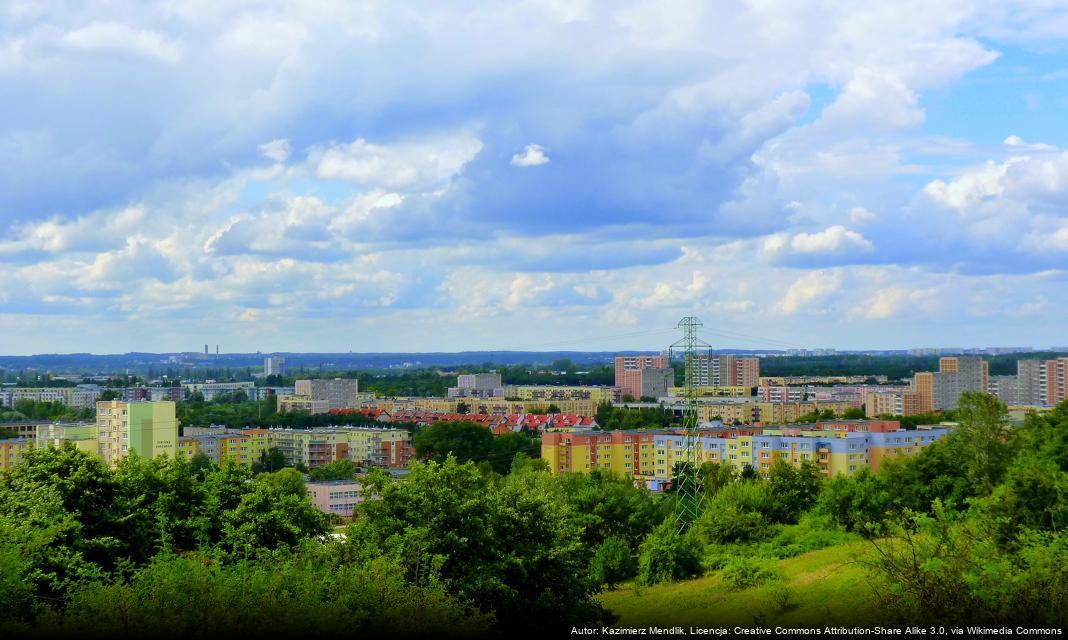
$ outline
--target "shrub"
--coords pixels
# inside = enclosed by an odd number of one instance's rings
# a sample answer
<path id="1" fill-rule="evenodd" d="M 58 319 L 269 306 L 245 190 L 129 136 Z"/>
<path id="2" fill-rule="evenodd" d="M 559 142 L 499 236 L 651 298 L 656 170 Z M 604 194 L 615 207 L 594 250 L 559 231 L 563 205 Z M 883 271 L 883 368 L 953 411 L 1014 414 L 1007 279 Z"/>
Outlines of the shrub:
<path id="1" fill-rule="evenodd" d="M 724 567 L 721 573 L 722 582 L 732 589 L 739 590 L 761 585 L 773 580 L 781 579 L 781 573 L 774 561 L 766 559 L 759 559 L 746 556 L 741 556 L 729 561 Z"/>
<path id="2" fill-rule="evenodd" d="M 638 566 L 638 581 L 642 584 L 654 584 L 682 579 L 699 575 L 702 571 L 700 559 L 700 544 L 691 533 L 680 535 L 673 520 L 668 520 L 651 533 L 641 545 Z"/>
<path id="3" fill-rule="evenodd" d="M 848 533 L 845 529 L 826 516 L 809 513 L 803 515 L 798 525 L 785 527 L 771 540 L 765 544 L 767 555 L 777 558 L 787 558 L 837 545 L 844 544 L 860 538 L 854 534 Z"/>
<path id="4" fill-rule="evenodd" d="M 591 576 L 595 583 L 605 585 L 611 588 L 623 581 L 634 577 L 637 572 L 637 562 L 630 547 L 622 538 L 612 536 L 606 539 L 598 548 L 591 561 L 590 570 Z"/>

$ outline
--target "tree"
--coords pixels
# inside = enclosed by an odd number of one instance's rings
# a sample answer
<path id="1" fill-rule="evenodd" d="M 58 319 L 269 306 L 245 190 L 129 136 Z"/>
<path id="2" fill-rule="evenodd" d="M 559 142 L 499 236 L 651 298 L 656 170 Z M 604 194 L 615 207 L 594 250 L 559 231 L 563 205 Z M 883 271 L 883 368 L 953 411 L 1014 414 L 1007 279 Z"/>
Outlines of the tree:
<path id="1" fill-rule="evenodd" d="M 842 415 L 843 419 L 865 419 L 867 416 L 864 407 L 854 407 L 846 410 Z"/>
<path id="2" fill-rule="evenodd" d="M 330 463 L 316 467 L 310 471 L 309 476 L 312 481 L 349 480 L 355 479 L 357 473 L 360 469 L 349 460 L 345 459 L 341 459 Z"/>
<path id="3" fill-rule="evenodd" d="M 286 466 L 286 461 L 283 453 L 276 447 L 270 447 L 268 450 L 261 451 L 260 460 L 253 464 L 253 471 L 257 473 L 272 472 L 280 470 Z"/>
<path id="4" fill-rule="evenodd" d="M 493 611 L 500 627 L 515 629 L 534 619 L 550 623 L 589 623 L 604 620 L 604 612 L 591 597 L 596 588 L 588 573 L 588 556 L 583 551 L 580 525 L 574 520 L 573 512 L 554 495 L 553 477 L 543 473 L 521 473 L 491 483 L 472 462 L 462 463 L 450 455 L 443 461 L 415 462 L 406 481 L 386 483 L 380 490 L 381 499 L 362 502 L 358 516 L 348 532 L 356 553 L 370 557 L 384 552 L 404 563 L 410 580 L 437 571 L 449 593 L 485 611 Z"/>
<path id="5" fill-rule="evenodd" d="M 546 410 L 546 413 L 551 414 L 560 414 L 561 410 L 559 406 L 555 404 L 549 404 Z"/>
<path id="6" fill-rule="evenodd" d="M 602 584 L 609 588 L 613 588 L 619 583 L 635 576 L 637 572 L 637 562 L 629 544 L 620 537 L 608 537 L 597 549 L 590 564 L 590 572 L 593 579 L 597 584 Z"/>
<path id="7" fill-rule="evenodd" d="M 772 514 L 773 520 L 782 523 L 791 523 L 796 521 L 801 512 L 808 510 L 815 502 L 819 495 L 823 480 L 823 473 L 813 461 L 806 460 L 796 467 L 779 458 L 771 467 L 768 475 L 769 491 L 776 501 L 776 513 Z"/>
<path id="8" fill-rule="evenodd" d="M 683 535 L 678 532 L 677 525 L 669 518 L 650 534 L 641 545 L 638 563 L 638 580 L 641 584 L 650 585 L 693 577 L 701 573 L 700 554 L 700 547 L 693 535 L 689 533 Z"/>
<path id="9" fill-rule="evenodd" d="M 413 439 L 415 453 L 420 459 L 441 461 L 451 454 L 462 462 L 474 460 L 487 460 L 494 452 L 494 437 L 488 428 L 471 422 L 439 422 L 425 427 L 417 433 Z"/>
<path id="10" fill-rule="evenodd" d="M 261 474 L 252 481 L 248 492 L 244 494 L 234 510 L 223 515 L 223 526 L 222 547 L 237 557 L 253 557 L 265 550 L 281 548 L 294 548 L 302 539 L 326 534 L 326 517 L 313 506 L 308 499 L 305 487 L 298 471 L 294 469 L 285 469 L 273 473 Z"/>
<path id="11" fill-rule="evenodd" d="M 463 415 L 469 413 L 470 409 L 469 405 L 465 402 L 461 401 L 462 402 L 457 403 L 457 413 Z"/>

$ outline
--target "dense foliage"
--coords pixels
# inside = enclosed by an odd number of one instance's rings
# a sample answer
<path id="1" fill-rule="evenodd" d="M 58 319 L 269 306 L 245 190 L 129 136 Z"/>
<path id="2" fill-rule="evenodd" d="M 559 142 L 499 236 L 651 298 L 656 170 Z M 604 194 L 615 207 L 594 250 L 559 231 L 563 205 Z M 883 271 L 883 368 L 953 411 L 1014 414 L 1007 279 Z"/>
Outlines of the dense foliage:
<path id="1" fill-rule="evenodd" d="M 517 455 L 532 457 L 540 456 L 540 440 L 525 432 L 511 433 L 495 436 L 484 426 L 465 421 L 455 422 L 440 422 L 418 429 L 413 439 L 413 446 L 417 457 L 424 460 L 444 461 L 450 455 L 462 462 L 470 461 L 483 463 L 485 467 L 501 474 L 507 473 Z"/>
<path id="2" fill-rule="evenodd" d="M 0 408 L 0 422 L 16 422 L 28 420 L 65 421 L 87 420 L 94 418 L 95 412 L 93 408 L 72 408 L 58 401 L 37 401 L 30 399 L 18 399 L 10 409 Z"/>

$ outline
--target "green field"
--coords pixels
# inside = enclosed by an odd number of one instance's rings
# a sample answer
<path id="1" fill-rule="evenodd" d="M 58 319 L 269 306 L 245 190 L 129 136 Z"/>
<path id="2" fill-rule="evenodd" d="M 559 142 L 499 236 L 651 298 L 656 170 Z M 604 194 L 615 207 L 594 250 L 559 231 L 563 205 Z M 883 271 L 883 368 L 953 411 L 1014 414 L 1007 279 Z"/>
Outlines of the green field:
<path id="1" fill-rule="evenodd" d="M 632 584 L 601 594 L 598 600 L 620 618 L 616 624 L 623 626 L 747 626 L 756 625 L 813 626 L 861 624 L 869 625 L 880 622 L 867 568 L 858 562 L 871 548 L 868 542 L 858 542 L 824 549 L 778 561 L 783 580 L 741 590 L 733 590 L 723 583 L 717 571 L 699 579 L 650 587 L 635 588 Z"/>

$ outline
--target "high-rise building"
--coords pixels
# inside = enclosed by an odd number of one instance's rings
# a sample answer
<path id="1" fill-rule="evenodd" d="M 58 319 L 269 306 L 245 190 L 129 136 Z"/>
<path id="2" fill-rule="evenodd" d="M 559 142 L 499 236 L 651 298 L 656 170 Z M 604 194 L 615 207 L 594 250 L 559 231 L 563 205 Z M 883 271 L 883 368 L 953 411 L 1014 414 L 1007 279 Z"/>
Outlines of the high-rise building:
<path id="1" fill-rule="evenodd" d="M 1017 360 L 1017 385 L 1018 403 L 1024 405 L 1043 405 L 1047 403 L 1047 369 L 1045 361 L 1034 359 Z"/>
<path id="2" fill-rule="evenodd" d="M 178 425 L 175 412 L 175 403 L 170 401 L 150 402 L 125 402 L 113 400 L 97 402 L 97 433 L 99 453 L 107 464 L 114 466 L 131 452 L 150 458 L 160 455 L 176 456 L 176 446 L 178 435 Z"/>
<path id="3" fill-rule="evenodd" d="M 280 356 L 271 356 L 264 359 L 264 369 L 265 375 L 269 376 L 273 375 L 278 376 L 285 376 L 285 358 Z"/>
<path id="4" fill-rule="evenodd" d="M 326 401 L 326 409 L 359 408 L 358 380 L 353 378 L 336 378 L 334 379 L 321 379 L 297 380 L 295 384 L 295 391 L 297 396 L 305 396 L 314 401 Z"/>
<path id="5" fill-rule="evenodd" d="M 1068 399 L 1068 357 L 1061 357 L 1056 359 L 1045 361 L 1046 377 L 1046 404 L 1051 405 L 1055 405 L 1067 399 Z"/>
<path id="6" fill-rule="evenodd" d="M 760 372 L 760 359 L 753 357 L 741 357 L 730 355 L 696 354 L 692 360 L 692 373 L 696 386 L 716 386 L 731 387 L 735 386 L 754 387 L 759 386 Z"/>
<path id="7" fill-rule="evenodd" d="M 663 356 L 621 356 L 615 358 L 615 386 L 620 387 L 624 395 L 628 395 L 636 400 L 646 395 L 644 391 L 658 391 L 661 382 L 666 381 L 669 374 L 665 370 L 670 371 L 671 382 L 665 386 L 662 395 L 667 395 L 667 387 L 674 386 L 673 371 L 667 358 Z M 649 370 L 649 382 L 644 381 Z"/>
<path id="8" fill-rule="evenodd" d="M 448 397 L 504 397 L 504 391 L 501 374 L 496 372 L 485 372 L 487 373 L 462 374 L 457 376 L 457 386 L 448 388 Z"/>
<path id="9" fill-rule="evenodd" d="M 935 374 L 931 372 L 918 372 L 914 374 L 913 385 L 913 390 L 916 395 L 916 405 L 919 413 L 931 413 L 934 409 L 934 378 Z"/>
<path id="10" fill-rule="evenodd" d="M 933 375 L 933 392 L 934 408 L 941 410 L 952 410 L 957 408 L 958 399 L 963 392 L 970 391 L 988 392 L 989 384 L 989 363 L 981 358 L 972 356 L 961 356 L 959 357 L 944 357 L 940 359 L 940 369 L 938 373 Z"/>

